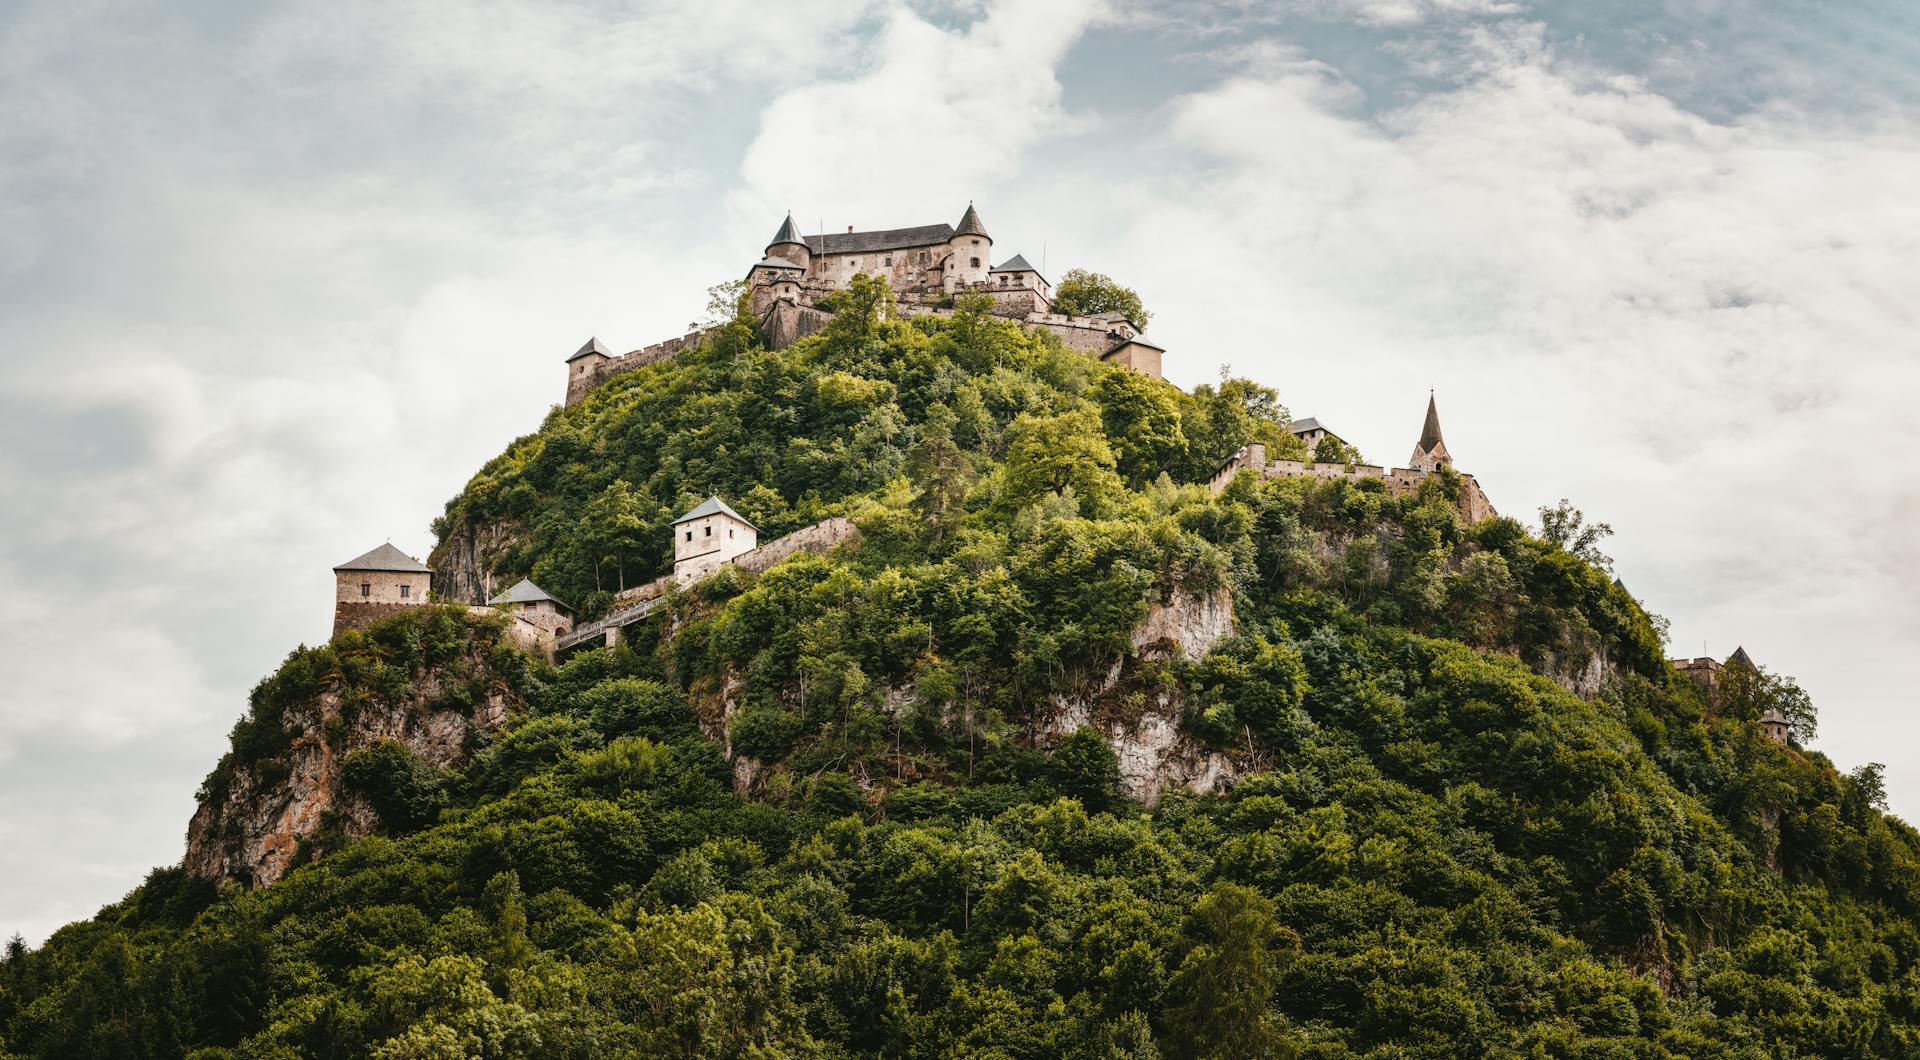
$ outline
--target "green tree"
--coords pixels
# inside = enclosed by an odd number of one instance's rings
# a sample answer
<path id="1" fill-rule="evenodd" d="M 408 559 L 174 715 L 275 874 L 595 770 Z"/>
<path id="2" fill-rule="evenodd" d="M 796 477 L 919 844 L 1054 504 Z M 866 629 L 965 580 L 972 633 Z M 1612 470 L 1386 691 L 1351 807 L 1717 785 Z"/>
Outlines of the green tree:
<path id="1" fill-rule="evenodd" d="M 1272 903 L 1253 889 L 1234 883 L 1215 883 L 1199 900 L 1186 927 L 1187 948 L 1174 977 L 1170 992 L 1178 1000 L 1166 1016 L 1175 1057 L 1245 1060 L 1296 1056 L 1297 1051 L 1287 1039 L 1271 1006 L 1284 959 L 1298 946 L 1297 936 L 1279 925 Z"/>
<path id="2" fill-rule="evenodd" d="M 1556 506 L 1539 508 L 1541 523 L 1540 535 L 1541 539 L 1607 572 L 1612 571 L 1612 559 L 1598 549 L 1598 543 L 1613 534 L 1612 526 L 1603 522 L 1587 523 L 1583 513 L 1563 497 Z"/>
<path id="3" fill-rule="evenodd" d="M 1018 509 L 1048 494 L 1063 495 L 1070 490 L 1090 511 L 1099 512 L 1109 497 L 1120 488 L 1113 452 L 1097 416 L 1091 409 L 1055 415 L 1022 414 L 1011 423 L 1005 469 L 1009 506 Z"/>
<path id="4" fill-rule="evenodd" d="M 1130 483 L 1148 482 L 1164 471 L 1179 470 L 1186 455 L 1187 443 L 1182 429 L 1179 406 L 1165 384 L 1130 371 L 1103 372 L 1091 394 L 1100 405 L 1103 428 L 1115 451 L 1117 469 Z"/>
<path id="5" fill-rule="evenodd" d="M 1106 275 L 1076 268 L 1067 272 L 1053 289 L 1052 302 L 1055 312 L 1085 316 L 1111 312 L 1122 313 L 1137 329 L 1145 330 L 1152 317 L 1134 290 L 1121 285 Z"/>

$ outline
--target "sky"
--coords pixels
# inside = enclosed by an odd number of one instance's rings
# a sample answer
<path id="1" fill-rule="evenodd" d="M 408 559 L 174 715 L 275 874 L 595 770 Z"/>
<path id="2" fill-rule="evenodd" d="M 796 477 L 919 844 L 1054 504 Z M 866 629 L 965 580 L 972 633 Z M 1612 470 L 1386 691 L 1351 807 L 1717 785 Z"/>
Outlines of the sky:
<path id="1" fill-rule="evenodd" d="M 331 566 L 387 540 L 420 557 L 433 546 L 429 522 L 481 464 L 537 424 L 563 393 L 563 360 L 591 335 L 622 351 L 678 334 L 704 311 L 706 286 L 742 276 L 790 208 L 807 232 L 953 222 L 974 201 L 1002 256 L 1108 272 L 1143 293 L 1171 380 L 1188 388 L 1230 369 L 1276 388 L 1295 415 L 1319 417 L 1379 463 L 1405 462 L 1433 389 L 1451 451 L 1504 512 L 1526 519 L 1563 496 L 1616 531 L 1605 544 L 1627 588 L 1672 624 L 1672 655 L 1749 653 L 1804 685 L 1822 712 L 1816 746 L 1844 769 L 1884 762 L 1892 810 L 1920 821 L 1920 721 L 1909 675 L 1920 639 L 1920 195 L 1920 10 L 1900 0 L 1631 0 L 1610 4 L 1516 0 L 893 0 L 671 3 L 520 0 L 138 3 L 125 0 L 18 0 L 0 7 L 0 592 L 0 932 L 38 941 L 180 859 L 195 795 L 258 679 L 330 629 Z"/>

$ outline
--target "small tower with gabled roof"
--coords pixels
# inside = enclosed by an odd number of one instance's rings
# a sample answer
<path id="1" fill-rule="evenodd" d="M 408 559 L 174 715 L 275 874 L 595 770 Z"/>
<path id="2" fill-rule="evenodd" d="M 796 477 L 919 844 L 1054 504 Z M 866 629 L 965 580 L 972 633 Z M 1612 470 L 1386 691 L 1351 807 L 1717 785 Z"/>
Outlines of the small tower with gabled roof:
<path id="1" fill-rule="evenodd" d="M 673 522 L 675 556 L 673 573 L 676 581 L 689 582 L 704 576 L 738 556 L 757 548 L 757 528 L 717 496 L 712 496 Z"/>
<path id="2" fill-rule="evenodd" d="M 372 550 L 333 568 L 336 578 L 336 609 L 333 627 L 334 637 L 347 629 L 363 627 L 413 607 L 427 603 L 432 570 L 387 542 Z"/>
<path id="3" fill-rule="evenodd" d="M 1420 471 L 1432 472 L 1443 466 L 1452 465 L 1452 460 L 1443 439 L 1434 397 L 1430 390 L 1429 404 L 1420 437 L 1410 459 L 1409 467 Z"/>
<path id="4" fill-rule="evenodd" d="M 518 618 L 550 633 L 558 635 L 566 633 L 573 620 L 573 614 L 570 608 L 528 579 L 523 579 L 488 601 L 488 606 L 511 612 Z"/>

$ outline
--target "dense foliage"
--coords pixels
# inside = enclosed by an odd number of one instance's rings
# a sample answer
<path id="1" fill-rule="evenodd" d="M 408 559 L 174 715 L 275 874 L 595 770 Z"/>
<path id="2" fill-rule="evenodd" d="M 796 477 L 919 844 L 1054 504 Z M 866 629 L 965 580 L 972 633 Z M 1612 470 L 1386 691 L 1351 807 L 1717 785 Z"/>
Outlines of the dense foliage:
<path id="1" fill-rule="evenodd" d="M 1806 737 L 1812 708 L 1780 675 L 1744 670 L 1708 696 L 1664 665 L 1658 626 L 1598 565 L 1506 518 L 1463 523 L 1449 475 L 1398 498 L 1376 483 L 1238 480 L 1219 497 L 1194 485 L 1245 441 L 1291 442 L 1273 392 L 1235 379 L 1190 394 L 1075 356 L 963 306 L 952 320 L 891 321 L 871 287 L 858 287 L 828 333 L 770 354 L 740 325 L 696 355 L 620 376 L 494 461 L 449 506 L 442 533 L 498 522 L 520 535 L 502 567 L 582 595 L 664 569 L 664 520 L 714 491 L 773 534 L 842 512 L 863 528 L 859 549 L 793 559 L 759 576 L 726 569 L 672 603 L 674 627 L 641 627 L 626 645 L 515 672 L 521 712 L 461 769 L 440 773 L 386 744 L 350 756 L 346 783 L 378 808 L 382 833 L 332 850 L 264 891 L 222 891 L 163 868 L 116 906 L 0 961 L 0 1056 L 43 1057 L 1658 1057 L 1907 1056 L 1920 1047 L 1920 836 L 1881 812 L 1878 772 L 1838 773 L 1817 753 L 1768 744 L 1750 724 L 1766 708 L 1791 710 Z M 1150 810 L 1127 797 L 1107 726 L 1124 730 L 1165 698 L 1193 745 L 1228 756 L 1243 774 L 1225 795 L 1168 793 Z M 1198 661 L 1136 654 L 1130 638 L 1153 602 L 1232 592 L 1239 631 Z M 315 690 L 315 662 L 344 656 L 298 653 L 262 690 L 234 742 L 271 757 L 275 705 Z M 346 655 L 415 666 L 414 641 L 375 631 Z M 1046 738 L 1057 696 L 1092 695 L 1094 725 Z M 753 798 L 739 796 L 726 750 L 758 760 Z M 1585 699 L 1559 685 L 1597 674 L 1605 689 Z"/>
<path id="2" fill-rule="evenodd" d="M 1137 292 L 1118 283 L 1106 275 L 1076 268 L 1068 271 L 1052 291 L 1052 306 L 1055 312 L 1082 316 L 1113 312 L 1121 313 L 1134 327 L 1144 330 L 1152 318 Z"/>

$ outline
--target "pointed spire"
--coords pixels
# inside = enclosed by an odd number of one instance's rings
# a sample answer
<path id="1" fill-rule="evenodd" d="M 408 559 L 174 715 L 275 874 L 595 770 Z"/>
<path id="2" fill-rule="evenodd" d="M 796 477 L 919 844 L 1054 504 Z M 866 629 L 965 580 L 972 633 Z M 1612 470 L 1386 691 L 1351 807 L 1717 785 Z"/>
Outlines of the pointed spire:
<path id="1" fill-rule="evenodd" d="M 1745 651 L 1743 646 L 1739 646 L 1727 660 L 1725 665 L 1743 665 L 1751 669 L 1758 669 L 1751 658 Z"/>
<path id="2" fill-rule="evenodd" d="M 1442 434 L 1433 393 L 1430 389 L 1429 403 L 1417 449 L 1422 452 L 1430 452 L 1443 443 Z"/>
<path id="3" fill-rule="evenodd" d="M 788 243 L 806 245 L 789 210 L 783 223 L 768 246 L 775 246 Z"/>
<path id="4" fill-rule="evenodd" d="M 991 240 L 971 200 L 955 232 L 956 235 L 976 235 Z"/>

